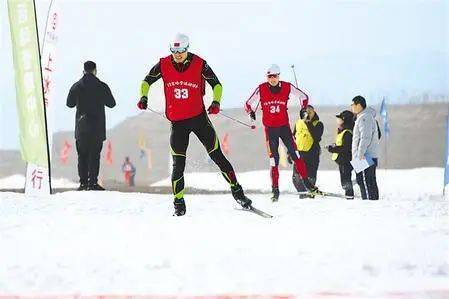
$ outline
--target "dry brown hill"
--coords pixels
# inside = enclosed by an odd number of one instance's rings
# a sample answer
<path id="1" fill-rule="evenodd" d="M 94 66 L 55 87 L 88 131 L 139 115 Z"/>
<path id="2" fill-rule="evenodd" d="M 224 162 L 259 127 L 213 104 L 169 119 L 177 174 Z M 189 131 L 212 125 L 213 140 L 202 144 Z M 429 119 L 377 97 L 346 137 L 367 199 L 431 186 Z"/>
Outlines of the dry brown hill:
<path id="1" fill-rule="evenodd" d="M 440 103 L 421 105 L 389 106 L 390 125 L 393 130 L 388 141 L 388 150 L 386 156 L 384 147 L 385 137 L 382 138 L 382 157 L 380 163 L 381 167 L 395 168 L 442 167 L 444 162 L 445 138 L 446 119 L 449 105 Z M 107 132 L 108 138 L 112 141 L 113 157 L 113 165 L 105 165 L 104 157 L 106 150 L 106 142 L 103 148 L 102 156 L 101 175 L 104 181 L 122 181 L 121 164 L 125 156 L 129 156 L 137 168 L 136 183 L 141 184 L 148 184 L 169 176 L 169 147 L 168 143 L 170 127 L 168 121 L 157 114 L 149 112 L 144 112 L 127 119 Z M 266 151 L 263 130 L 259 121 L 257 129 L 252 130 L 235 123 L 222 116 L 218 115 L 210 117 L 221 138 L 228 132 L 230 149 L 229 158 L 238 172 L 253 170 L 266 169 L 269 164 Z M 67 165 L 62 165 L 59 159 L 59 154 L 64 140 L 68 140 L 74 146 L 73 132 L 62 132 L 55 134 L 53 156 L 53 176 L 58 177 L 66 177 L 77 181 L 76 162 L 76 154 L 73 146 Z M 211 171 L 217 169 L 208 159 L 206 153 L 194 135 L 192 133 L 188 155 L 187 171 Z M 347 107 L 317 107 L 317 111 L 325 127 L 322 145 L 333 143 L 335 136 L 335 114 Z M 24 173 L 24 163 L 20 161 L 20 156 L 17 152 L 7 151 L 2 151 L 0 160 L 1 166 L 0 177 L 18 173 Z M 151 151 L 151 169 L 148 168 L 148 162 L 146 158 L 140 158 L 139 140 L 143 137 L 146 141 L 146 145 Z M 320 169 L 335 169 L 336 165 L 332 162 L 328 153 L 324 150 L 321 156 Z M 223 112 L 233 117 L 246 122 L 247 117 L 242 109 L 231 109 Z M 292 123 L 298 114 L 298 108 L 289 109 Z"/>

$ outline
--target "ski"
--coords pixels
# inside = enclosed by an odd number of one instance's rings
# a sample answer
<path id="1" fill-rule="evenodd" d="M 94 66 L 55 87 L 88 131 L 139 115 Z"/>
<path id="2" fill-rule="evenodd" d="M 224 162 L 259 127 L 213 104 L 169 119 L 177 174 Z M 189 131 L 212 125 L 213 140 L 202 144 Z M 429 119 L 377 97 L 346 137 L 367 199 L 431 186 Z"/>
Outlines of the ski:
<path id="1" fill-rule="evenodd" d="M 273 218 L 273 216 L 256 208 L 252 206 L 249 207 L 251 208 L 236 208 L 237 210 L 249 212 L 253 213 L 260 216 L 264 218 Z"/>
<path id="2" fill-rule="evenodd" d="M 256 208 L 252 206 L 250 206 L 247 210 L 252 212 L 262 217 L 267 218 L 273 218 L 273 216 Z"/>
<path id="3" fill-rule="evenodd" d="M 310 192 L 299 192 L 296 194 L 301 195 L 309 195 L 325 197 L 330 197 L 346 199 L 354 199 L 350 197 L 342 194 L 335 193 L 329 192 L 319 191 L 317 192 L 312 193 Z"/>

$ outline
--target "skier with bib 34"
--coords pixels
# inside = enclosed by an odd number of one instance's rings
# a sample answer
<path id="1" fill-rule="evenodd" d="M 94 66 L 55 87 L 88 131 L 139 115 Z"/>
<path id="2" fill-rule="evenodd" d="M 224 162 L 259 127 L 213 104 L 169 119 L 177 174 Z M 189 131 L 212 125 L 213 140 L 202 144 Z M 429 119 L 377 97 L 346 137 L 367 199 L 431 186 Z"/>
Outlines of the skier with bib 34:
<path id="1" fill-rule="evenodd" d="M 294 98 L 300 101 L 301 108 L 307 107 L 308 103 L 308 95 L 288 82 L 280 81 L 280 67 L 274 64 L 266 72 L 267 82 L 260 84 L 246 102 L 245 109 L 253 121 L 256 119 L 256 112 L 260 105 L 262 112 L 262 122 L 265 127 L 265 132 L 267 147 L 270 159 L 272 188 L 272 200 L 276 202 L 279 198 L 279 153 L 278 149 L 279 145 L 279 139 L 281 139 L 294 163 L 294 167 L 303 180 L 305 186 L 312 194 L 318 192 L 318 188 L 309 181 L 306 166 L 304 161 L 300 156 L 295 143 L 289 122 L 288 111 L 288 102 L 290 98 Z"/>

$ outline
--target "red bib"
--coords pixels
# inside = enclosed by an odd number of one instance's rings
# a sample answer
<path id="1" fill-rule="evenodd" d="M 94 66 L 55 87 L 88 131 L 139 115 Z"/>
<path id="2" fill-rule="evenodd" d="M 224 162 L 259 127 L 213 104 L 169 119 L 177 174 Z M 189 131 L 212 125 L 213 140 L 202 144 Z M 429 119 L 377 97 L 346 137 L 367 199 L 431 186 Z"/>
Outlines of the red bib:
<path id="1" fill-rule="evenodd" d="M 282 126 L 289 125 L 289 120 L 287 111 L 288 109 L 287 105 L 288 103 L 291 87 L 290 83 L 282 81 L 280 81 L 281 86 L 281 90 L 279 93 L 275 94 L 271 92 L 269 87 L 269 83 L 264 83 L 259 86 L 260 96 L 260 100 L 262 112 L 262 121 L 264 126 L 273 127 L 278 127 Z"/>
<path id="2" fill-rule="evenodd" d="M 201 114 L 204 110 L 203 96 L 204 92 L 204 80 L 202 77 L 202 72 L 204 60 L 194 54 L 192 60 L 188 67 L 183 73 L 176 70 L 172 63 L 171 56 L 168 56 L 160 59 L 160 64 L 162 77 L 164 84 L 164 88 L 166 103 L 166 116 L 171 121 L 178 121 L 192 118 Z"/>

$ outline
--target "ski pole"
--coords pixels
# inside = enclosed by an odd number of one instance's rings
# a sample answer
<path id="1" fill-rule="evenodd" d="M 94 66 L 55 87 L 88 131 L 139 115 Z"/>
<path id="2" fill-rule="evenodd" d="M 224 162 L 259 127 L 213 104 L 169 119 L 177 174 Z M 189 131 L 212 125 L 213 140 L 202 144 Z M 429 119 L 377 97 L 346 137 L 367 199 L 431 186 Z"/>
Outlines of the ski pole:
<path id="1" fill-rule="evenodd" d="M 297 77 L 296 75 L 294 63 L 292 66 L 291 64 L 292 71 L 294 76 L 296 87 L 297 89 L 298 87 Z"/>
<path id="2" fill-rule="evenodd" d="M 253 129 L 257 128 L 256 127 L 256 126 L 251 124 L 251 125 L 234 118 L 226 114 L 224 114 L 221 110 L 219 114 L 235 122 L 250 128 Z"/>
<path id="3" fill-rule="evenodd" d="M 159 115 L 160 116 L 166 119 L 168 118 L 163 114 L 163 113 L 152 109 L 148 107 L 147 106 L 147 110 L 149 110 L 149 111 Z"/>

